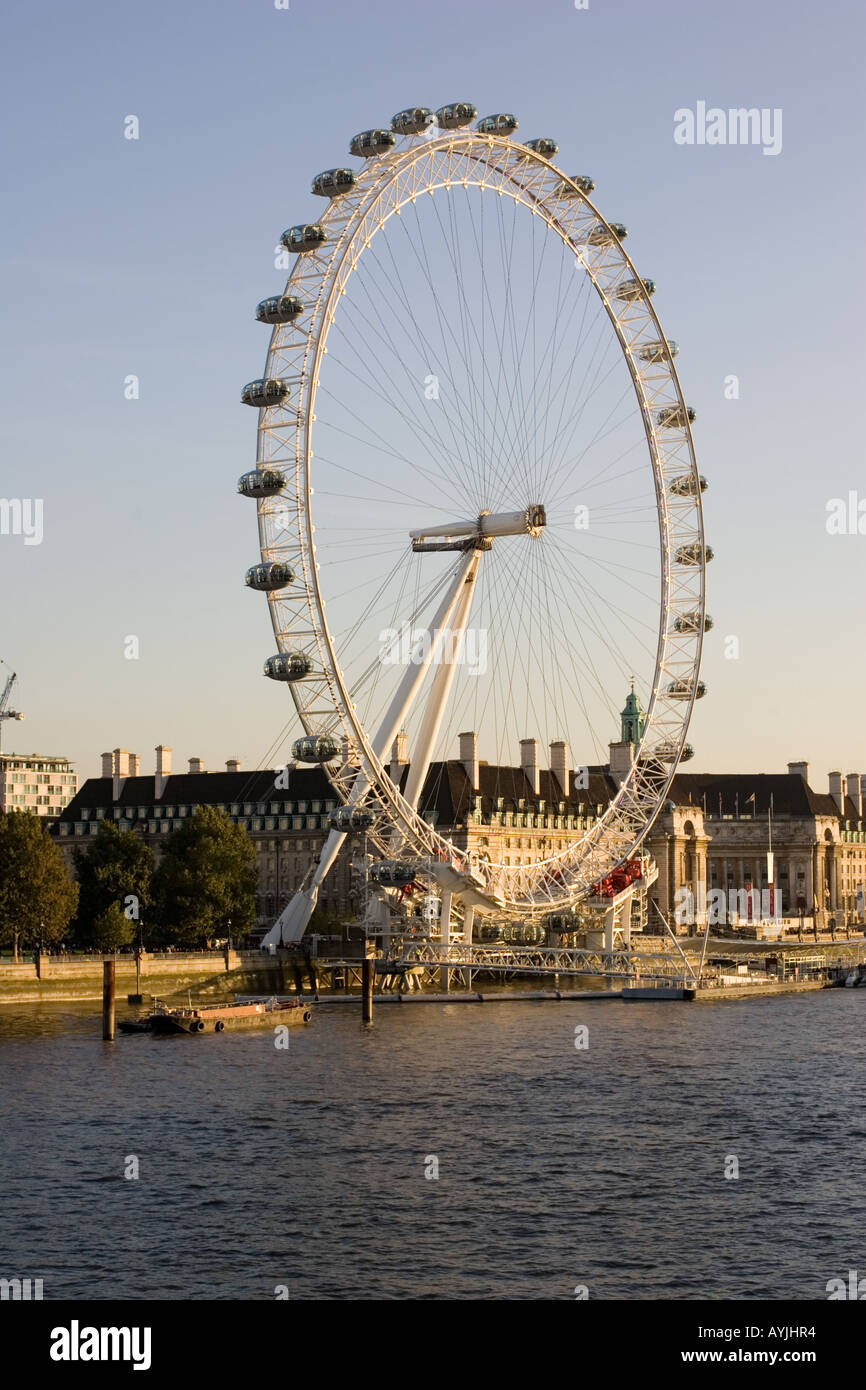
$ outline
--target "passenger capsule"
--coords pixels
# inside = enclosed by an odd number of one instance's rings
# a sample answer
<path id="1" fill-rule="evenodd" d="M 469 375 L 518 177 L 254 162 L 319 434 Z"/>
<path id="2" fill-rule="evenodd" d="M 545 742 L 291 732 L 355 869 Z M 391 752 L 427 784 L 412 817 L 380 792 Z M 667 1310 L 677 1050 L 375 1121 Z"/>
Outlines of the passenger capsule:
<path id="1" fill-rule="evenodd" d="M 362 132 L 352 138 L 350 145 L 350 152 L 353 156 L 367 159 L 381 155 L 390 151 L 396 143 L 396 137 L 390 130 L 380 129 L 375 129 Z"/>
<path id="2" fill-rule="evenodd" d="M 691 566 L 700 565 L 702 558 L 706 564 L 713 559 L 714 553 L 711 547 L 707 546 L 702 547 L 700 543 L 696 542 L 678 548 L 675 554 L 675 561 L 680 564 Z"/>
<path id="3" fill-rule="evenodd" d="M 689 634 L 696 633 L 701 630 L 701 617 L 700 610 L 695 609 L 680 615 L 675 621 L 673 626 L 675 631 L 682 634 Z M 703 631 L 709 631 L 714 625 L 714 620 L 708 615 L 704 615 L 703 626 Z"/>
<path id="4" fill-rule="evenodd" d="M 283 562 L 276 561 L 257 564 L 248 569 L 245 576 L 245 584 L 253 590 L 264 592 L 272 592 L 283 588 L 294 582 L 295 574 L 291 567 Z"/>
<path id="5" fill-rule="evenodd" d="M 695 496 L 698 486 L 702 493 L 708 489 L 708 481 L 703 475 L 699 475 L 698 483 L 696 488 L 694 474 L 688 473 L 677 477 L 669 484 L 669 491 L 676 496 Z"/>
<path id="6" fill-rule="evenodd" d="M 526 147 L 536 153 L 546 158 L 553 158 L 556 154 L 558 150 L 558 146 L 557 142 L 550 138 L 540 137 L 542 138 L 533 139 L 526 142 Z"/>
<path id="7" fill-rule="evenodd" d="M 580 192 L 587 195 L 593 192 L 595 187 L 594 181 L 590 176 L 582 175 L 574 175 L 558 184 L 554 190 L 554 196 L 566 199 L 573 199 L 578 197 Z"/>
<path id="8" fill-rule="evenodd" d="M 452 130 L 467 126 L 477 117 L 477 110 L 475 106 L 469 103 L 456 103 L 440 107 L 436 112 L 436 123 L 441 129 Z"/>
<path id="9" fill-rule="evenodd" d="M 677 742 L 668 742 L 661 745 L 649 755 L 650 761 L 654 758 L 662 762 L 672 763 L 679 761 L 689 761 L 694 755 L 694 748 L 688 743 L 684 745 L 680 752 Z"/>
<path id="10" fill-rule="evenodd" d="M 239 478 L 237 486 L 238 493 L 247 497 L 256 499 L 270 497 L 282 491 L 286 484 L 285 474 L 281 470 L 273 468 L 266 468 L 253 470 L 245 473 Z"/>
<path id="11" fill-rule="evenodd" d="M 385 887 L 407 888 L 415 882 L 416 873 L 413 864 L 400 861 L 380 861 L 371 865 L 369 877 L 371 881 Z"/>
<path id="12" fill-rule="evenodd" d="M 313 178 L 312 189 L 313 194 L 331 199 L 345 193 L 356 185 L 356 176 L 353 170 L 345 168 L 336 168 L 323 171 Z"/>
<path id="13" fill-rule="evenodd" d="M 282 295 L 264 299 L 257 306 L 255 316 L 257 321 L 268 324 L 282 324 L 290 322 L 299 316 L 303 311 L 303 305 L 301 300 L 294 296 Z"/>
<path id="14" fill-rule="evenodd" d="M 478 120 L 475 128 L 481 133 L 511 135 L 518 127 L 518 120 L 512 113 L 497 113 Z"/>
<path id="15" fill-rule="evenodd" d="M 694 687 L 695 699 L 701 699 L 706 693 L 706 684 L 699 680 L 695 686 L 691 680 L 678 679 L 672 682 L 666 687 L 666 693 L 669 697 L 681 699 L 690 698 Z"/>
<path id="16" fill-rule="evenodd" d="M 410 108 L 397 113 L 392 117 L 391 128 L 394 133 L 400 135 L 415 135 L 422 134 L 428 129 L 436 125 L 437 121 L 435 112 L 428 108 Z"/>
<path id="17" fill-rule="evenodd" d="M 642 279 L 628 278 L 619 285 L 614 292 L 614 297 L 623 302 L 634 302 L 645 296 L 650 296 L 654 294 L 656 289 L 655 282 L 650 278 Z"/>
<path id="18" fill-rule="evenodd" d="M 611 223 L 609 226 L 603 223 L 598 223 L 590 231 L 586 239 L 589 245 L 600 247 L 606 246 L 625 239 L 628 233 L 624 223 Z"/>
<path id="19" fill-rule="evenodd" d="M 319 224 L 301 224 L 290 228 L 284 231 L 280 239 L 282 245 L 291 252 L 301 254 L 316 250 L 328 239 L 325 229 Z"/>
<path id="20" fill-rule="evenodd" d="M 667 428 L 684 428 L 687 422 L 692 423 L 696 418 L 696 411 L 690 406 L 683 407 L 679 404 L 665 407 L 658 411 L 656 417 L 656 422 L 659 426 Z"/>
<path id="21" fill-rule="evenodd" d="M 256 379 L 246 384 L 242 389 L 241 398 L 242 403 L 259 408 L 267 408 L 278 404 L 285 400 L 289 393 L 289 383 L 281 378 Z"/>
<path id="22" fill-rule="evenodd" d="M 332 761 L 339 755 L 339 745 L 333 737 L 326 735 L 302 737 L 292 744 L 292 756 L 297 762 L 314 763 L 324 763 Z"/>
<path id="23" fill-rule="evenodd" d="M 374 823 L 375 818 L 369 810 L 363 807 L 342 805 L 329 814 L 329 823 L 332 828 L 341 832 L 362 831 L 368 830 Z"/>
<path id="24" fill-rule="evenodd" d="M 679 352 L 678 344 L 672 340 L 665 341 L 655 341 L 648 344 L 637 353 L 640 360 L 650 363 L 659 363 L 674 358 Z"/>
<path id="25" fill-rule="evenodd" d="M 311 672 L 311 662 L 304 652 L 285 652 L 269 657 L 264 664 L 264 674 L 274 680 L 292 682 L 302 679 Z"/>

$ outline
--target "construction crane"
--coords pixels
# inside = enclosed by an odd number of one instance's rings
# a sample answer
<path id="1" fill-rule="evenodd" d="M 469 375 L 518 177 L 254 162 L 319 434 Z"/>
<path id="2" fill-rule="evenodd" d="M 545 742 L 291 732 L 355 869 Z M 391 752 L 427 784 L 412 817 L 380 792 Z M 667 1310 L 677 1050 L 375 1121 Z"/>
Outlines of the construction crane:
<path id="1" fill-rule="evenodd" d="M 10 719 L 21 720 L 24 718 L 24 713 L 8 708 L 9 701 L 11 693 L 17 678 L 16 672 L 12 672 L 7 680 L 0 699 L 0 736 L 2 733 L 3 721 Z"/>

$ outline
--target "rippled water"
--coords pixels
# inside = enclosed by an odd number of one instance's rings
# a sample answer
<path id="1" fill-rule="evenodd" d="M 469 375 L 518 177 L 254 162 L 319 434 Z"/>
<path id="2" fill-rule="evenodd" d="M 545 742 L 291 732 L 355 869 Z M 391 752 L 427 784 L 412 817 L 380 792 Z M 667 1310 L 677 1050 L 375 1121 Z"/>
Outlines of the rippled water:
<path id="1" fill-rule="evenodd" d="M 123 1037 L 103 1044 L 97 1005 L 31 1005 L 0 1008 L 2 1099 L 0 1242 L 5 1277 L 43 1277 L 46 1298 L 273 1298 L 276 1285 L 287 1285 L 292 1299 L 573 1298 L 576 1284 L 587 1284 L 591 1298 L 825 1298 L 826 1280 L 866 1266 L 864 1211 L 866 991 L 838 991 L 718 1004 L 536 1003 L 381 1006 L 370 1030 L 353 1007 L 322 1007 L 309 1028 L 291 1032 L 288 1052 L 276 1050 L 271 1032 L 188 1038 Z M 589 1025 L 589 1050 L 574 1049 L 577 1024 Z M 131 1154 L 139 1159 L 139 1180 L 124 1180 L 124 1163 Z M 728 1154 L 739 1160 L 739 1180 L 723 1177 Z M 430 1155 L 438 1158 L 439 1179 L 424 1178 Z"/>

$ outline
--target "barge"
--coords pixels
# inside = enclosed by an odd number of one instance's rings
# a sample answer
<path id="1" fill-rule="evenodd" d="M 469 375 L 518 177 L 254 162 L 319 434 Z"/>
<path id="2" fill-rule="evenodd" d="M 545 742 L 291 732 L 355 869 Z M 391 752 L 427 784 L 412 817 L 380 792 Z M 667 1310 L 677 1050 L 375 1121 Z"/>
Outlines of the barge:
<path id="1" fill-rule="evenodd" d="M 150 1014 L 146 1022 L 149 1031 L 156 1034 L 193 1034 L 209 1032 L 215 1033 L 260 1027 L 297 1026 L 308 1024 L 313 1016 L 308 1002 L 296 999 L 282 1000 L 273 998 L 224 1004 L 203 1004 L 195 1006 L 177 1007 L 161 1006 Z"/>

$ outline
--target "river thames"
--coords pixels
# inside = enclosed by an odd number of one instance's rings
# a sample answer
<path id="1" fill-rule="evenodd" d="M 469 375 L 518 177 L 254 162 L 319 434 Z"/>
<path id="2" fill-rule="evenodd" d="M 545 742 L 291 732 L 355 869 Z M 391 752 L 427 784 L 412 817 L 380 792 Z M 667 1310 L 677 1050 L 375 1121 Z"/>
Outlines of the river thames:
<path id="1" fill-rule="evenodd" d="M 45 1299 L 425 1299 L 573 1299 L 582 1285 L 591 1299 L 824 1299 L 828 1280 L 865 1268 L 863 1175 L 866 1156 L 865 990 L 842 990 L 719 1004 L 583 1002 L 381 1006 L 368 1030 L 353 1006 L 321 1008 L 309 1028 L 292 1030 L 288 1050 L 276 1049 L 271 1032 L 199 1037 L 119 1036 L 114 1044 L 101 1041 L 98 1004 L 23 1005 L 0 1008 L 2 1106 L 0 1239 L 6 1276 L 43 1278 Z M 588 1048 L 575 1048 L 578 1026 L 588 1026 Z"/>

